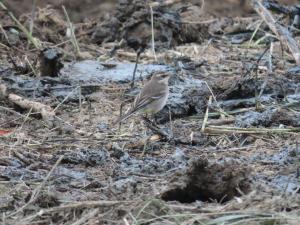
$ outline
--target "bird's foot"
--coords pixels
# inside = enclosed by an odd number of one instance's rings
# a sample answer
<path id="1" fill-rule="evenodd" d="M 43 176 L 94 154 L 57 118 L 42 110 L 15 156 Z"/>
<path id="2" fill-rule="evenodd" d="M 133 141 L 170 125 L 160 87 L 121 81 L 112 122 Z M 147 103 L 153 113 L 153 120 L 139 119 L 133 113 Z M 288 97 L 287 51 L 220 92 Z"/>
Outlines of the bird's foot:
<path id="1" fill-rule="evenodd" d="M 144 116 L 142 118 L 145 123 L 146 126 L 155 133 L 161 136 L 166 140 L 169 141 L 173 139 L 173 137 L 169 134 L 160 128 L 148 118 Z"/>

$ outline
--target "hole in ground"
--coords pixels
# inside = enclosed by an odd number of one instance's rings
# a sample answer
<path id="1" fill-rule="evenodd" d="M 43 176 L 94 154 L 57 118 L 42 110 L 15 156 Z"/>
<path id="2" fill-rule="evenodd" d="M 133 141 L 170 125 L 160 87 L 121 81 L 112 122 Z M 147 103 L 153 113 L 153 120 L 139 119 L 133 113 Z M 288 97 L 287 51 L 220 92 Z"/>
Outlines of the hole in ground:
<path id="1" fill-rule="evenodd" d="M 175 182 L 171 182 L 169 190 L 162 194 L 161 198 L 166 201 L 178 201 L 182 203 L 191 203 L 198 200 L 207 202 L 216 201 L 223 203 L 230 200 L 236 196 L 240 196 L 240 194 L 237 190 L 237 186 L 243 193 L 248 193 L 250 189 L 249 169 L 241 165 L 237 162 L 233 160 L 222 160 L 218 162 L 210 163 L 204 159 L 198 159 L 193 161 L 189 169 L 181 176 L 177 178 Z"/>

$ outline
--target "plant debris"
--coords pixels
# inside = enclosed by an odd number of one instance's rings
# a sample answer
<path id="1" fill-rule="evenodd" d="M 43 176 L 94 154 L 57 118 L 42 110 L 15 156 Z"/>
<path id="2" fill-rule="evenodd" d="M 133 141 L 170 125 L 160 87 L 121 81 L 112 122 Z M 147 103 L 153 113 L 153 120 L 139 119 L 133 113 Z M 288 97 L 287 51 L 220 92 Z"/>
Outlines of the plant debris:
<path id="1" fill-rule="evenodd" d="M 0 200 L 1 224 L 242 224 L 298 224 L 300 219 L 300 116 L 299 17 L 299 7 L 294 0 L 270 1 L 231 0 L 191 1 L 172 0 L 160 1 L 125 0 L 103 1 L 92 0 L 80 1 L 71 0 L 19 1 L 0 1 Z M 152 117 L 134 115 L 119 126 L 112 123 L 126 111 L 147 80 L 156 72 L 167 72 L 172 75 L 169 81 L 170 93 L 166 106 Z M 133 71 L 136 75 L 132 83 Z"/>

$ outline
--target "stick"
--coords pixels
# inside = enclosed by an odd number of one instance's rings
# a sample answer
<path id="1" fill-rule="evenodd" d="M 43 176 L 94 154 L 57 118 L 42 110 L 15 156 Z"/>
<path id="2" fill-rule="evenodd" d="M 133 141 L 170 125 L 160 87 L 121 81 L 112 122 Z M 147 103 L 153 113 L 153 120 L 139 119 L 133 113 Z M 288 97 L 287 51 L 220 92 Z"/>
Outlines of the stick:
<path id="1" fill-rule="evenodd" d="M 25 33 L 26 36 L 28 40 L 29 41 L 33 44 L 36 49 L 41 49 L 41 45 L 30 33 L 19 21 L 13 14 L 12 12 L 8 10 L 6 6 L 0 1 L 0 6 L 11 18 L 17 25 L 20 30 Z"/>
<path id="2" fill-rule="evenodd" d="M 207 123 L 208 119 L 209 108 L 210 108 L 212 101 L 212 96 L 210 96 L 208 102 L 208 103 L 205 114 L 202 125 L 201 132 L 204 133 L 205 127 Z"/>
<path id="3" fill-rule="evenodd" d="M 278 38 L 282 43 L 286 43 L 295 60 L 297 65 L 300 65 L 300 51 L 299 47 L 297 43 L 288 30 L 284 27 L 277 23 L 276 22 L 272 15 L 263 5 L 260 0 L 252 0 L 251 2 L 253 7 L 255 10 L 261 17 L 264 21 Z"/>
<path id="4" fill-rule="evenodd" d="M 137 68 L 140 55 L 142 51 L 142 50 L 140 47 L 137 51 L 136 58 L 135 66 L 134 69 L 131 83 L 130 85 L 132 89 L 134 87 L 135 77 Z"/>
<path id="5" fill-rule="evenodd" d="M 300 133 L 300 128 L 246 128 L 234 127 L 218 126 L 214 126 L 210 125 L 212 126 L 207 126 L 205 129 L 205 133 L 218 134 L 234 133 L 245 134 L 275 134 L 294 133 Z"/>
<path id="6" fill-rule="evenodd" d="M 35 102 L 20 96 L 13 93 L 9 93 L 8 89 L 7 88 L 4 84 L 0 84 L 0 99 L 7 99 L 8 101 L 21 107 L 21 108 L 29 110 L 32 109 L 33 112 L 37 112 L 41 114 L 42 118 L 46 121 L 48 125 L 52 126 L 54 121 L 55 113 L 50 106 L 48 106 L 38 102 Z"/>
<path id="7" fill-rule="evenodd" d="M 74 26 L 71 22 L 65 7 L 64 6 L 63 4 L 62 7 L 64 13 L 67 20 L 68 25 L 70 30 L 70 37 L 71 43 L 72 43 L 75 50 L 76 55 L 78 55 L 80 52 L 80 50 L 78 42 L 76 38 L 74 30 Z"/>
<path id="8" fill-rule="evenodd" d="M 90 218 L 95 217 L 95 216 L 100 214 L 100 212 L 99 208 L 97 208 L 95 209 L 90 212 L 86 214 L 81 218 L 75 222 L 70 225 L 77 225 L 86 224 L 86 220 L 87 222 Z"/>
<path id="9" fill-rule="evenodd" d="M 151 41 L 152 51 L 156 62 L 157 62 L 157 58 L 155 50 L 155 44 L 154 29 L 154 22 L 153 13 L 153 9 L 150 3 L 151 20 Z"/>

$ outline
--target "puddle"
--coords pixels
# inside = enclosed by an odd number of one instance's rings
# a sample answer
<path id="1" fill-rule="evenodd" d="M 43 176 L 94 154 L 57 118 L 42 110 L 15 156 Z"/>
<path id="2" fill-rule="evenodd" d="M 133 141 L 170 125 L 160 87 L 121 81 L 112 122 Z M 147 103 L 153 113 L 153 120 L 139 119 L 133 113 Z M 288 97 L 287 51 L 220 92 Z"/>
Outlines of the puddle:
<path id="1" fill-rule="evenodd" d="M 61 71 L 60 76 L 56 77 L 45 77 L 37 78 L 19 75 L 8 74 L 2 78 L 13 93 L 19 94 L 31 98 L 38 98 L 46 96 L 53 96 L 61 100 L 67 97 L 67 101 L 78 101 L 79 96 L 84 95 L 87 95 L 99 90 L 99 86 L 109 82 L 125 83 L 131 81 L 135 63 L 126 63 L 116 62 L 113 67 L 107 66 L 103 66 L 104 64 L 94 60 L 85 60 L 78 62 L 66 64 L 64 68 Z M 169 66 L 163 65 L 147 64 L 149 65 L 138 64 L 136 79 L 140 77 L 145 77 L 156 71 L 168 71 L 172 70 Z M 79 92 L 78 86 L 81 86 L 81 95 Z"/>
<path id="2" fill-rule="evenodd" d="M 95 83 L 112 82 L 129 82 L 131 81 L 135 63 L 116 63 L 116 66 L 111 68 L 104 66 L 100 62 L 92 60 L 85 60 L 67 65 L 62 69 L 61 73 L 64 77 L 69 79 L 72 84 L 77 84 L 83 82 Z M 137 68 L 137 78 L 140 76 L 144 77 L 148 75 L 153 72 L 160 71 L 168 71 L 170 67 L 163 65 L 159 65 L 149 64 L 145 65 L 140 63 Z"/>

